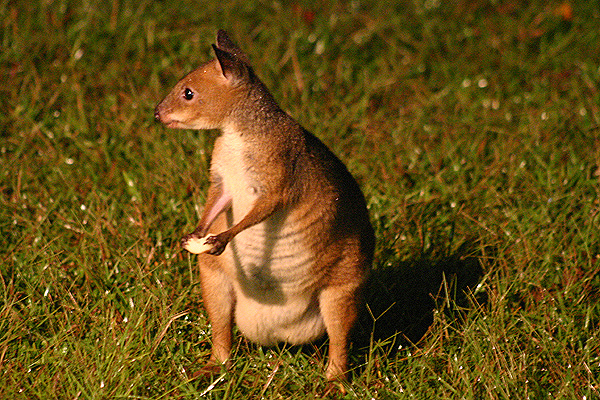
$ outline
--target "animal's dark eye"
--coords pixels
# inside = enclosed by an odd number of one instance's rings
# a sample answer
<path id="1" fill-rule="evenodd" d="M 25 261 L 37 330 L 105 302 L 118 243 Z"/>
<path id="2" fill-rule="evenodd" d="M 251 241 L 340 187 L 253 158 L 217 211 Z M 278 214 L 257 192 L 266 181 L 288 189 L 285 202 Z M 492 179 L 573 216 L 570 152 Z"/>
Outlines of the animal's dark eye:
<path id="1" fill-rule="evenodd" d="M 184 94 L 183 97 L 187 100 L 192 100 L 194 96 L 194 92 L 191 89 L 187 88 L 184 90 Z"/>

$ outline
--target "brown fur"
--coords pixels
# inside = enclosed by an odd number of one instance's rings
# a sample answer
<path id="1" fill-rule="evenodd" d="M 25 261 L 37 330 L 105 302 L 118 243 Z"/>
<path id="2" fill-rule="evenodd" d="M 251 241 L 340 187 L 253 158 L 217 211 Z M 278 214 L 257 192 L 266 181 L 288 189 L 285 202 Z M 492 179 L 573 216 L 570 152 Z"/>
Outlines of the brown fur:
<path id="1" fill-rule="evenodd" d="M 212 232 L 205 241 L 212 246 L 207 253 L 199 255 L 202 294 L 212 328 L 213 348 L 209 366 L 227 361 L 232 345 L 232 325 L 235 319 L 243 333 L 259 343 L 268 344 L 284 341 L 296 344 L 315 339 L 325 331 L 329 337 L 329 362 L 326 375 L 329 380 L 343 378 L 348 370 L 347 350 L 350 331 L 356 320 L 361 289 L 372 264 L 374 237 L 363 196 L 356 182 L 344 166 L 322 142 L 304 129 L 280 108 L 266 88 L 256 76 L 245 54 L 232 43 L 225 32 L 219 30 L 214 48 L 217 57 L 185 76 L 156 108 L 155 117 L 169 127 L 195 129 L 220 129 L 224 134 L 216 140 L 211 163 L 211 183 L 205 208 L 197 229 L 182 240 L 185 245 Z"/>

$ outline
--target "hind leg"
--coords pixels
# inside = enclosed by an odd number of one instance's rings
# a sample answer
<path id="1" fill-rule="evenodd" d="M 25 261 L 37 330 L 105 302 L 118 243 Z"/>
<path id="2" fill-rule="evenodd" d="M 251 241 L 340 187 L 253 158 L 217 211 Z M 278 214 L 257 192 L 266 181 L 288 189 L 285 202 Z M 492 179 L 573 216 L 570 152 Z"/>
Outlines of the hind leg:
<path id="1" fill-rule="evenodd" d="M 204 306 L 207 312 L 212 332 L 212 346 L 210 359 L 207 363 L 195 376 L 205 376 L 220 373 L 223 365 L 227 366 L 232 344 L 232 333 L 235 299 L 232 280 L 227 273 L 227 268 L 231 260 L 229 252 L 218 256 L 203 254 L 198 254 L 198 263 L 200 272 L 201 288 Z M 222 214 L 214 221 L 213 228 L 220 232 L 226 225 L 226 215 Z"/>
<path id="2" fill-rule="evenodd" d="M 212 330 L 212 348 L 210 360 L 211 364 L 220 364 L 227 362 L 232 345 L 232 336 L 233 312 L 235 301 L 232 284 L 229 278 L 220 266 L 215 256 L 201 254 L 199 257 L 201 284 L 202 295 L 204 306 L 207 311 Z"/>
<path id="3" fill-rule="evenodd" d="M 372 246 L 366 246 L 370 243 L 359 243 L 351 241 L 346 243 L 339 243 L 342 249 L 342 257 L 329 268 L 328 282 L 319 294 L 319 306 L 329 339 L 329 358 L 325 377 L 330 381 L 346 379 L 349 370 L 348 363 L 348 349 L 351 331 L 355 324 L 358 316 L 358 308 L 362 301 L 362 290 L 370 271 L 372 260 Z M 324 259 L 325 265 L 331 260 Z"/>
<path id="4" fill-rule="evenodd" d="M 356 284 L 339 286 L 330 286 L 325 288 L 321 293 L 319 297 L 319 306 L 326 328 L 329 339 L 329 358 L 326 373 L 327 380 L 345 380 L 348 370 L 348 349 L 350 333 L 357 319 L 357 315 L 359 288 Z"/>
<path id="5" fill-rule="evenodd" d="M 202 253 L 197 255 L 200 275 L 201 292 L 204 306 L 211 326 L 212 340 L 211 356 L 207 363 L 195 376 L 211 375 L 220 372 L 223 365 L 227 363 L 232 345 L 232 330 L 235 299 L 232 280 L 226 272 L 231 259 L 229 254 L 224 254 L 217 256 Z M 212 228 L 217 231 L 223 230 L 227 225 L 226 214 L 222 214 L 215 218 Z"/>

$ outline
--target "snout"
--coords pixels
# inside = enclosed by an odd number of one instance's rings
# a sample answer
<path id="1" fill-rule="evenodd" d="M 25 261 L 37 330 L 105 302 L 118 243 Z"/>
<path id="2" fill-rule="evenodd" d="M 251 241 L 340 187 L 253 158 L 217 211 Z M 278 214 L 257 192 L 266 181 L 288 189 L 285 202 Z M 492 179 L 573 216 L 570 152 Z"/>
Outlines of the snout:
<path id="1" fill-rule="evenodd" d="M 155 120 L 163 124 L 169 128 L 186 128 L 186 126 L 180 122 L 176 115 L 173 114 L 168 108 L 162 107 L 162 103 L 155 108 L 154 113 Z"/>

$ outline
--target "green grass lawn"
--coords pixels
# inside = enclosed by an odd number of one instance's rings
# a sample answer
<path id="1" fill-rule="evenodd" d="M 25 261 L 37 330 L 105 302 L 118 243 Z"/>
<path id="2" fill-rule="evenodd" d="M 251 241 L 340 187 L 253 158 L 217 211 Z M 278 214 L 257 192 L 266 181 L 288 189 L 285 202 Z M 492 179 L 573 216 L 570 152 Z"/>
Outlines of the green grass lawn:
<path id="1" fill-rule="evenodd" d="M 352 348 L 353 377 L 344 399 L 600 399 L 600 5 L 599 1 L 427 0 L 330 2 L 196 1 L 2 0 L 0 12 L 0 398 L 33 399 L 300 399 L 320 397 L 325 391 L 324 366 L 327 342 L 298 348 L 260 348 L 237 336 L 232 370 L 209 382 L 189 379 L 210 353 L 210 330 L 202 304 L 194 256 L 181 250 L 178 240 L 195 227 L 204 201 L 214 132 L 169 130 L 153 121 L 153 109 L 181 76 L 209 58 L 217 28 L 225 28 L 249 55 L 259 75 L 287 111 L 330 146 L 358 179 L 367 199 L 378 240 L 374 271 L 366 296 L 368 302 Z"/>

